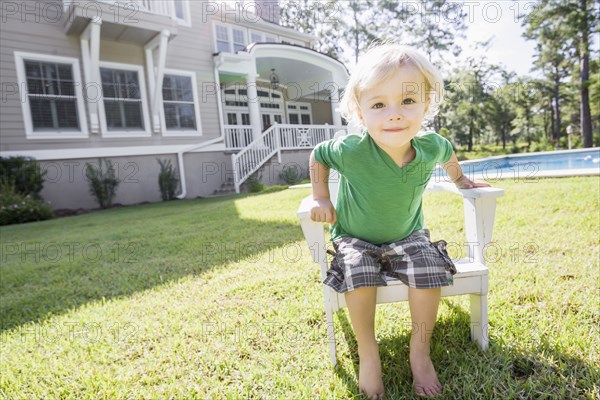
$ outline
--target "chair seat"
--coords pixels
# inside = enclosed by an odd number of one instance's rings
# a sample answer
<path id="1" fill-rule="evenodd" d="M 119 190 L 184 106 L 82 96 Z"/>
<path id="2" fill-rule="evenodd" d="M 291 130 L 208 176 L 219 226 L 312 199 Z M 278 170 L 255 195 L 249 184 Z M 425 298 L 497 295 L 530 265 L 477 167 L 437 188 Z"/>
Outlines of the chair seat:
<path id="1" fill-rule="evenodd" d="M 483 295 L 488 293 L 488 268 L 484 265 L 478 262 L 467 259 L 454 260 L 457 272 L 453 277 L 454 283 L 450 286 L 442 287 L 441 297 L 469 294 Z M 401 281 L 397 279 L 385 277 L 387 286 L 379 287 L 377 293 L 377 304 L 388 303 L 408 300 L 408 287 Z M 345 295 L 337 293 L 331 289 L 333 295 L 331 298 L 333 310 L 335 310 L 346 307 L 345 299 Z"/>

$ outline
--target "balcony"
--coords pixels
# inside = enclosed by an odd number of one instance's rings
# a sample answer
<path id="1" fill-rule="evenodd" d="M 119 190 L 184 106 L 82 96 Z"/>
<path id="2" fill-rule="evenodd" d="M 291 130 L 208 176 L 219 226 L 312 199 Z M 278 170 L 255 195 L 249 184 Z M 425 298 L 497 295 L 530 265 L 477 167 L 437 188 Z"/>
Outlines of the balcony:
<path id="1" fill-rule="evenodd" d="M 283 150 L 293 150 L 312 149 L 319 143 L 326 140 L 332 139 L 337 131 L 346 130 L 347 126 L 321 125 L 306 125 L 284 124 L 277 124 L 272 127 L 278 137 L 279 148 Z M 240 150 L 250 145 L 254 140 L 251 127 L 242 125 L 225 125 L 225 143 L 227 148 L 231 150 Z"/>
<path id="2" fill-rule="evenodd" d="M 80 35 L 86 28 L 90 20 L 97 18 L 102 19 L 101 39 L 119 42 L 125 42 L 143 45 L 147 43 L 164 29 L 169 30 L 172 39 L 177 33 L 177 12 L 174 1 L 162 0 L 97 0 L 71 1 L 63 0 L 66 15 L 64 29 L 66 35 Z"/>

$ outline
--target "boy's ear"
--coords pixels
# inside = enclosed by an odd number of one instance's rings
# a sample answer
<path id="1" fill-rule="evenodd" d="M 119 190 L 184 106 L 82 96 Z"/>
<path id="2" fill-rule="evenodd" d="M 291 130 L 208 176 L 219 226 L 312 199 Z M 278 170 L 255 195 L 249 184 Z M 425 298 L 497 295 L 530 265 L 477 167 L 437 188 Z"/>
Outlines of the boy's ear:
<path id="1" fill-rule="evenodd" d="M 359 123 L 364 127 L 364 120 L 360 107 L 358 107 L 357 110 L 357 118 Z"/>

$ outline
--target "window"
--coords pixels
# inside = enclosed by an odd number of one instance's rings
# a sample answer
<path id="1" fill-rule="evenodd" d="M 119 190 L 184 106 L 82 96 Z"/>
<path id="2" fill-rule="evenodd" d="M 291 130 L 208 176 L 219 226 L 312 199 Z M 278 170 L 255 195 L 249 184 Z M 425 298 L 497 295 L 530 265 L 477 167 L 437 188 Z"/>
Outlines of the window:
<path id="1" fill-rule="evenodd" d="M 250 36 L 251 40 L 250 41 L 255 43 L 259 42 L 276 43 L 278 42 L 277 37 L 263 32 L 257 31 L 250 31 Z"/>
<path id="2" fill-rule="evenodd" d="M 311 107 L 310 103 L 304 103 L 297 102 L 293 103 L 287 103 L 288 119 L 291 124 L 295 124 L 310 125 L 312 120 L 311 115 Z"/>
<path id="3" fill-rule="evenodd" d="M 100 76 L 102 84 L 102 93 L 103 99 L 101 105 L 103 109 L 100 113 L 103 134 L 107 136 L 149 136 L 151 132 L 147 110 L 143 71 L 141 66 L 102 62 L 100 66 Z"/>
<path id="4" fill-rule="evenodd" d="M 243 113 L 241 114 L 242 120 L 242 125 L 250 125 L 250 118 L 248 113 Z"/>
<path id="5" fill-rule="evenodd" d="M 190 71 L 184 71 L 166 70 L 163 80 L 162 93 L 163 106 L 162 110 L 163 130 L 166 136 L 173 135 L 200 135 L 200 117 L 197 98 L 197 93 L 195 73 Z"/>
<path id="6" fill-rule="evenodd" d="M 235 113 L 227 113 L 228 125 L 237 125 L 237 114 Z"/>
<path id="7" fill-rule="evenodd" d="M 219 25 L 216 25 L 216 32 L 217 48 L 217 52 L 230 52 L 229 45 L 229 35 L 227 27 Z"/>
<path id="8" fill-rule="evenodd" d="M 22 91 L 22 108 L 26 134 L 27 138 L 68 138 L 87 137 L 87 122 L 85 114 L 79 65 L 78 61 L 72 58 L 15 52 L 15 59 L 20 87 Z"/>
<path id="9" fill-rule="evenodd" d="M 251 42 L 256 43 L 262 42 L 263 41 L 262 34 L 256 33 L 257 32 L 252 32 L 251 35 Z"/>
<path id="10" fill-rule="evenodd" d="M 225 24 L 215 24 L 215 28 L 216 52 L 226 52 L 228 53 L 241 51 L 245 49 L 247 45 L 247 34 L 246 29 L 239 28 Z"/>
<path id="11" fill-rule="evenodd" d="M 233 48 L 234 52 L 237 52 L 243 50 L 246 46 L 245 35 L 243 30 L 233 28 L 232 30 L 233 34 Z"/>

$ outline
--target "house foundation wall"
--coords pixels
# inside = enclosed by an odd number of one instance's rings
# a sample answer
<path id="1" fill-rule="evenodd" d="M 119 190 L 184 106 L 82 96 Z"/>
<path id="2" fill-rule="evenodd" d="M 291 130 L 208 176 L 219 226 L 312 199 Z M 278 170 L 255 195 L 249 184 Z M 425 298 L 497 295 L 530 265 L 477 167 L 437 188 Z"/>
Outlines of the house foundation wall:
<path id="1" fill-rule="evenodd" d="M 45 172 L 44 187 L 40 194 L 44 200 L 49 201 L 53 209 L 93 209 L 100 207 L 90 190 L 90 186 L 86 174 L 86 169 L 88 164 L 97 169 L 100 163 L 100 159 L 62 159 L 64 160 L 39 161 L 40 168 Z M 113 166 L 116 178 L 120 181 L 112 204 L 129 205 L 162 201 L 158 181 L 160 167 L 157 159 L 170 160 L 180 178 L 176 154 L 165 154 L 163 155 L 114 157 L 105 159 Z M 233 179 L 233 172 L 231 154 L 223 151 L 214 152 L 195 152 L 185 153 L 183 157 L 187 190 L 186 198 L 210 197 L 225 184 Z M 284 168 L 291 168 L 305 179 L 308 175 L 308 162 L 311 149 L 305 150 L 282 151 L 280 164 L 275 156 L 260 169 L 261 180 L 267 185 L 286 184 L 280 175 Z M 102 171 L 106 171 L 106 165 L 104 160 Z M 180 187 L 176 193 L 181 193 Z"/>

